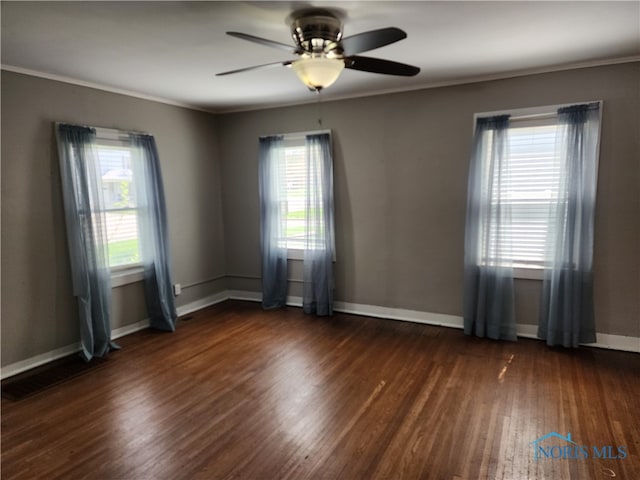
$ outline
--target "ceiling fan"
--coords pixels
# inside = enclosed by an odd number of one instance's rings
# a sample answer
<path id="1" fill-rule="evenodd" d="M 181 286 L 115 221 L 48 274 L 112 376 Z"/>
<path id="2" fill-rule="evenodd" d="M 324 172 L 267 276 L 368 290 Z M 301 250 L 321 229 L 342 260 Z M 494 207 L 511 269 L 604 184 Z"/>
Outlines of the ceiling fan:
<path id="1" fill-rule="evenodd" d="M 293 12 L 288 18 L 295 46 L 239 32 L 225 32 L 230 36 L 279 49 L 298 56 L 298 59 L 271 63 L 248 67 L 220 73 L 216 76 L 222 76 L 262 68 L 277 66 L 291 67 L 300 79 L 310 90 L 318 92 L 334 83 L 344 68 L 382 74 L 402 76 L 415 76 L 421 71 L 418 67 L 388 60 L 357 55 L 407 38 L 407 34 L 399 28 L 391 27 L 368 31 L 343 38 L 343 25 L 339 14 L 334 10 L 318 8 L 307 8 Z"/>

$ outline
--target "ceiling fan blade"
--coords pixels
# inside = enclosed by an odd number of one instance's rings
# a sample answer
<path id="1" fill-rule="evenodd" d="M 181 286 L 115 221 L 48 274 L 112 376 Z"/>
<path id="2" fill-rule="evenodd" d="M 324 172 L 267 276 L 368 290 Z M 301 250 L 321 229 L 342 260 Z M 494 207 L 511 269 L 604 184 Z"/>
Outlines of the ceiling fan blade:
<path id="1" fill-rule="evenodd" d="M 271 47 L 286 51 L 292 54 L 298 53 L 298 49 L 290 45 L 275 41 L 266 39 L 248 34 L 246 34 L 239 32 L 226 32 L 226 34 L 231 36 L 252 42 Z"/>
<path id="2" fill-rule="evenodd" d="M 283 61 L 281 62 L 276 62 L 265 64 L 248 67 L 220 73 L 217 73 L 216 76 L 223 76 L 242 72 L 251 70 L 271 67 L 280 66 L 289 66 L 293 61 Z"/>
<path id="3" fill-rule="evenodd" d="M 340 43 L 344 51 L 345 55 L 349 56 L 375 49 L 398 41 L 407 37 L 407 34 L 401 29 L 394 27 L 390 27 L 369 31 L 343 38 Z"/>
<path id="4" fill-rule="evenodd" d="M 375 58 L 359 56 L 351 56 L 344 59 L 346 68 L 363 71 L 390 75 L 407 76 L 415 76 L 420 72 L 420 68 L 410 65 L 392 61 Z"/>

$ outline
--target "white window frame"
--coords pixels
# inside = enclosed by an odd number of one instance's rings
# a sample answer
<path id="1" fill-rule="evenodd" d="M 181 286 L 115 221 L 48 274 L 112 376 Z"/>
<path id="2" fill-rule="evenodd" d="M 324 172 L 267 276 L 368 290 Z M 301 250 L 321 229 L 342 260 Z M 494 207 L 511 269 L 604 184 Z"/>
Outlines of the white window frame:
<path id="1" fill-rule="evenodd" d="M 115 288 L 144 280 L 144 270 L 142 261 L 137 263 L 110 267 L 111 277 L 111 287 Z M 131 145 L 128 133 L 117 130 L 104 128 L 96 128 L 96 149 L 100 149 L 101 146 L 108 146 L 131 149 Z"/>
<path id="2" fill-rule="evenodd" d="M 511 125 L 514 122 L 521 126 L 529 126 L 550 125 L 549 119 L 557 120 L 559 109 L 579 104 L 600 103 L 599 114 L 602 117 L 602 100 L 596 101 L 578 101 L 566 104 L 562 104 L 534 107 L 528 107 L 506 110 L 475 113 L 473 119 L 472 132 L 475 132 L 478 118 L 505 115 L 510 115 L 509 121 Z M 541 265 L 531 265 L 529 266 L 518 266 L 513 268 L 513 278 L 535 280 L 543 280 L 546 267 Z M 597 173 L 599 166 L 599 146 L 600 138 L 598 138 L 595 169 Z"/>

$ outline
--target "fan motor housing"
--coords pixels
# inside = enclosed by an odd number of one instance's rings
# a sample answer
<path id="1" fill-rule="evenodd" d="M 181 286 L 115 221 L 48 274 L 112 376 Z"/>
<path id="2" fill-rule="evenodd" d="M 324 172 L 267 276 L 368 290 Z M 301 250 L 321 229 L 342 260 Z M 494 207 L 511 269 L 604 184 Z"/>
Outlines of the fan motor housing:
<path id="1" fill-rule="evenodd" d="M 343 54 L 339 44 L 342 34 L 343 22 L 329 11 L 321 10 L 314 10 L 310 12 L 302 12 L 301 16 L 294 17 L 291 23 L 291 33 L 294 41 L 299 48 L 306 53 L 315 54 L 323 53 L 327 54 L 331 52 L 337 55 Z"/>

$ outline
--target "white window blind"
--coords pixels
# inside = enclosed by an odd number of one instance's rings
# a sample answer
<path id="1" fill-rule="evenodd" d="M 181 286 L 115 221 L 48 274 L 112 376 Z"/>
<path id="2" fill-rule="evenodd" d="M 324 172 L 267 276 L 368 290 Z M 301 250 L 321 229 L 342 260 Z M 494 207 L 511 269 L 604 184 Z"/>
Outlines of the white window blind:
<path id="1" fill-rule="evenodd" d="M 322 175 L 322 170 L 318 164 L 307 162 L 306 134 L 285 135 L 284 142 L 285 152 L 280 170 L 285 178 L 285 194 L 280 205 L 282 217 L 285 221 L 285 229 L 284 238 L 280 239 L 280 245 L 295 253 L 292 258 L 297 258 L 295 251 L 301 251 L 306 249 L 323 248 L 323 244 L 320 240 L 324 235 L 322 219 L 323 200 L 321 191 L 316 191 L 320 184 L 312 175 Z"/>
<path id="2" fill-rule="evenodd" d="M 482 237 L 489 241 L 489 255 L 494 258 L 512 258 L 512 267 L 531 268 L 544 268 L 546 242 L 555 223 L 550 216 L 553 211 L 549 206 L 557 198 L 561 172 L 558 153 L 556 149 L 556 132 L 555 117 L 536 124 L 514 121 L 508 129 L 508 138 L 509 155 L 506 163 L 501 170 L 494 170 L 492 182 L 501 186 L 490 200 L 492 210 L 501 205 L 511 206 L 511 220 L 501 224 L 501 232 L 494 231 Z M 500 232 L 500 242 L 496 242 L 496 236 Z M 489 141 L 486 148 L 492 148 Z"/>
<path id="3" fill-rule="evenodd" d="M 286 236 L 284 240 L 287 248 L 304 250 L 306 234 L 306 200 L 307 178 L 307 168 L 305 156 L 305 152 L 304 137 L 299 141 L 288 140 L 285 149 L 284 161 L 285 163 L 284 168 L 286 179 L 286 200 L 282 202 L 283 208 L 283 215 L 286 220 Z"/>
<path id="4" fill-rule="evenodd" d="M 280 244 L 290 250 L 303 250 L 307 248 L 322 248 L 322 242 L 316 239 L 323 234 L 322 215 L 323 202 L 321 191 L 316 191 L 315 182 L 310 182 L 308 168 L 319 168 L 319 165 L 310 165 L 307 159 L 307 153 L 306 138 L 304 134 L 286 135 L 284 140 L 285 150 L 282 170 L 285 176 L 285 196 L 281 204 L 281 215 L 286 220 L 285 237 Z"/>

